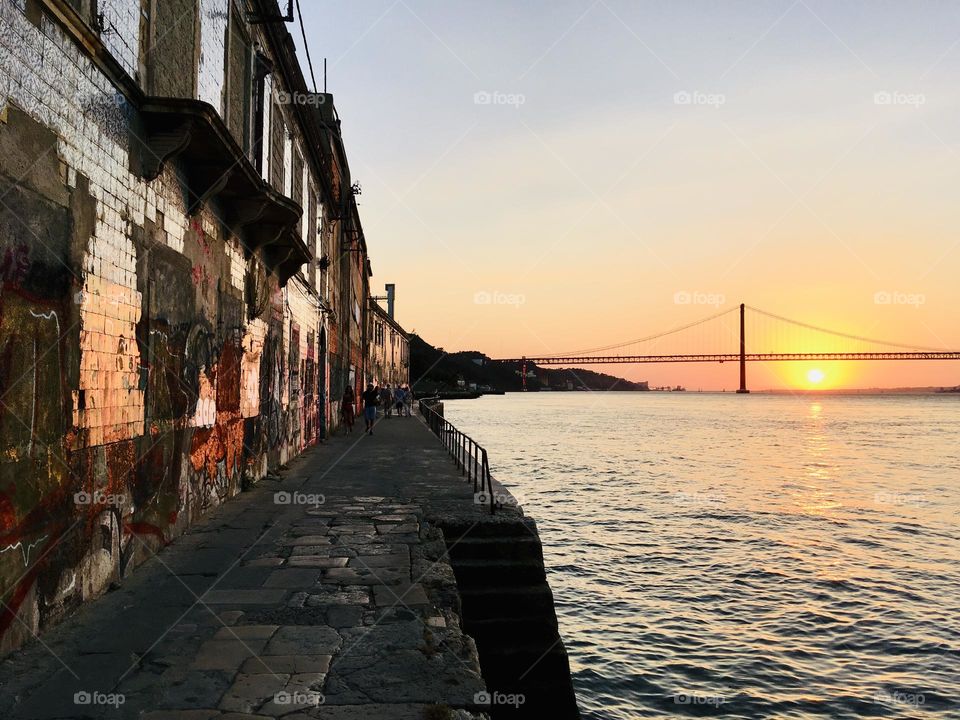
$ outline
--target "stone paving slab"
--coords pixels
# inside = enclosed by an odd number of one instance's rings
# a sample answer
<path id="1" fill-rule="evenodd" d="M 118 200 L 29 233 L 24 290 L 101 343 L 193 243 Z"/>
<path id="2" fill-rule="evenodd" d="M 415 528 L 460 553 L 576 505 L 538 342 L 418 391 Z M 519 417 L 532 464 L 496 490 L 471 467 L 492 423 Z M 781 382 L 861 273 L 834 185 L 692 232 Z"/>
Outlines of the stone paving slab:
<path id="1" fill-rule="evenodd" d="M 151 720 L 263 720 L 280 717 L 292 720 L 467 720 L 484 717 L 473 696 L 485 689 L 473 640 L 462 633 L 455 579 L 446 558 L 443 536 L 427 519 L 427 503 L 480 513 L 472 504 L 472 487 L 461 480 L 431 434 L 414 418 L 385 424 L 375 437 L 341 439 L 302 455 L 279 481 L 265 481 L 224 506 L 124 579 L 122 587 L 85 606 L 37 641 L 0 662 L 0 719 L 144 718 Z M 326 496 L 323 505 L 277 503 L 277 493 Z M 411 455 L 431 462 L 408 462 Z"/>

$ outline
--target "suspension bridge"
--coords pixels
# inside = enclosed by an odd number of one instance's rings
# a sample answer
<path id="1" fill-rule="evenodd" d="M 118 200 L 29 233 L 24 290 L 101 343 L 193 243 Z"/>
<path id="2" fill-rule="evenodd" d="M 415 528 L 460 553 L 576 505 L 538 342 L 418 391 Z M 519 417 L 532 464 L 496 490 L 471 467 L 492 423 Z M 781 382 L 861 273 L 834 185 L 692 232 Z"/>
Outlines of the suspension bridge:
<path id="1" fill-rule="evenodd" d="M 917 346 L 875 339 L 819 327 L 784 317 L 744 304 L 696 321 L 656 334 L 616 344 L 563 353 L 494 360 L 498 362 L 520 364 L 525 390 L 528 364 L 569 366 L 594 364 L 653 363 L 711 363 L 738 362 L 740 374 L 739 393 L 748 393 L 746 378 L 746 363 L 776 361 L 875 361 L 960 360 L 960 351 Z M 704 352 L 707 347 L 720 352 Z"/>

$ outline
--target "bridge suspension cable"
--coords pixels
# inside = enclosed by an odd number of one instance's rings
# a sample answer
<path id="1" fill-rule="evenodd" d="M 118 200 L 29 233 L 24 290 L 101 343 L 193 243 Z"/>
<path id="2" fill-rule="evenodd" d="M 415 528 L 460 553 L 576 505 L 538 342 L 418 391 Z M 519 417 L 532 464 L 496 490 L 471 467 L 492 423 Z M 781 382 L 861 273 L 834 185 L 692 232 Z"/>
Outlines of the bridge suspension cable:
<path id="1" fill-rule="evenodd" d="M 498 360 L 502 362 L 520 362 L 525 384 L 527 363 L 550 365 L 686 362 L 740 362 L 740 392 L 747 392 L 745 363 L 758 361 L 909 360 L 960 360 L 960 351 L 876 339 L 854 333 L 838 331 L 791 319 L 754 307 L 744 304 L 664 331 L 628 341 L 569 352 Z M 731 322 L 733 313 L 739 313 L 738 321 Z"/>
<path id="2" fill-rule="evenodd" d="M 794 320 L 753 307 L 742 305 L 666 331 L 630 341 L 560 354 L 549 354 L 497 360 L 501 362 L 520 362 L 524 390 L 526 390 L 527 364 L 559 365 L 684 362 L 718 362 L 739 361 L 739 393 L 749 393 L 746 381 L 746 362 L 814 360 L 819 361 L 848 360 L 960 360 L 960 351 L 926 347 L 874 339 L 852 333 L 837 331 Z M 697 343 L 692 347 L 664 349 L 659 346 L 662 340 L 695 328 L 700 329 L 697 338 L 683 338 Z M 739 322 L 732 326 L 725 319 L 734 312 L 738 312 Z M 747 310 L 757 321 L 746 322 Z M 633 352 L 623 352 L 629 346 Z"/>
<path id="3" fill-rule="evenodd" d="M 927 347 L 875 339 L 820 327 L 807 323 L 788 318 L 748 305 L 745 308 L 764 317 L 807 330 L 835 337 L 854 341 L 866 345 L 870 345 L 922 352 L 950 352 L 943 348 Z M 781 347 L 780 352 L 785 351 Z"/>
<path id="4" fill-rule="evenodd" d="M 722 311 L 705 318 L 678 326 L 663 332 L 636 339 L 605 346 L 560 353 L 543 354 L 537 357 L 548 358 L 579 356 L 619 349 L 664 338 L 695 327 L 700 326 L 727 315 L 737 312 L 737 307 Z"/>

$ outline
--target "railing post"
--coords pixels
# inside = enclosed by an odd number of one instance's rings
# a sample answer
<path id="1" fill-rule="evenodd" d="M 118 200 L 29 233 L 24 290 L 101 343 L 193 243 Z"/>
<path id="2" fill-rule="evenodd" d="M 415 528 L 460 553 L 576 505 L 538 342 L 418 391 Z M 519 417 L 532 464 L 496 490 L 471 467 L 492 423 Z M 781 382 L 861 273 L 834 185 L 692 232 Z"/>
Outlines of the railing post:
<path id="1" fill-rule="evenodd" d="M 464 474 L 468 482 L 470 478 L 470 458 L 472 454 L 472 448 L 473 442 L 471 437 L 466 436 L 465 450 L 464 454 L 465 462 Z"/>
<path id="2" fill-rule="evenodd" d="M 491 515 L 495 514 L 495 500 L 489 470 L 488 458 L 486 450 L 483 450 L 483 456 L 484 474 L 486 479 L 487 489 L 490 499 L 490 509 Z"/>

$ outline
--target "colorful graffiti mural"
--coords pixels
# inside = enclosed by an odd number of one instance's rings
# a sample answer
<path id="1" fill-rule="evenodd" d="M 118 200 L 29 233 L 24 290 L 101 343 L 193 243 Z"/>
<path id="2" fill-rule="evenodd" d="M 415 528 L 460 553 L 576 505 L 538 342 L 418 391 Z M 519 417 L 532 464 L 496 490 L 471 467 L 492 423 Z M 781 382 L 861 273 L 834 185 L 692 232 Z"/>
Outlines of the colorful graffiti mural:
<path id="1" fill-rule="evenodd" d="M 284 27 L 250 22 L 239 3 L 169 3 L 129 3 L 104 26 L 96 2 L 69 3 L 69 11 L 54 13 L 51 2 L 0 2 L 0 511 L 0 655 L 127 576 L 136 566 L 211 510 L 335 429 L 343 386 L 365 382 L 364 321 L 370 266 L 355 200 L 340 128 L 278 101 L 277 91 L 305 92 L 300 76 Z M 225 42 L 229 26 L 240 27 L 248 46 Z M 175 23 L 177 14 L 195 18 L 188 33 Z M 257 73 L 248 73 L 255 53 Z"/>
<path id="2" fill-rule="evenodd" d="M 10 193 L 0 211 L 0 594 L 0 652 L 13 647 L 73 607 L 119 581 L 155 549 L 171 541 L 190 524 L 314 440 L 315 420 L 305 432 L 303 402 L 318 396 L 316 373 L 301 370 L 301 352 L 314 359 L 313 335 L 303 339 L 297 323 L 283 324 L 285 294 L 269 276 L 259 282 L 268 289 L 267 302 L 251 303 L 243 288 L 229 282 L 232 238 L 223 228 L 194 219 L 185 231 L 182 249 L 173 249 L 157 223 L 127 224 L 136 271 L 125 285 L 91 274 L 84 267 L 103 212 L 80 175 L 71 189 L 62 183 L 56 151 L 48 163 L 34 170 L 37 182 L 15 182 L 0 170 L 0 193 Z M 0 142 L 17 142 L 18 133 L 57 143 L 43 127 L 16 111 L 0 129 Z"/>

